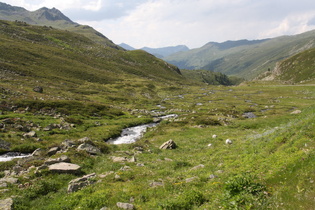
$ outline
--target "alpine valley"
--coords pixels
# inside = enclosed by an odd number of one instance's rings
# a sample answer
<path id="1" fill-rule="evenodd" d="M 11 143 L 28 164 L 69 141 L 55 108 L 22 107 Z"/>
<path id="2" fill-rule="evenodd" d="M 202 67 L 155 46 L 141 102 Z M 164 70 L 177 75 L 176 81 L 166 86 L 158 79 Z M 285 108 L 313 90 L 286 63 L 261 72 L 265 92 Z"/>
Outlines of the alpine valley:
<path id="1" fill-rule="evenodd" d="M 198 49 L 187 49 L 184 45 L 159 49 L 125 50 L 126 46 L 119 46 L 91 27 L 75 23 L 57 9 L 42 8 L 33 12 L 0 2 L 0 209 L 68 210 L 77 209 L 313 209 L 315 193 L 314 185 L 315 177 L 315 108 L 314 103 L 315 95 L 314 68 L 315 64 L 314 31 L 298 35 L 251 41 L 243 40 L 220 43 L 211 42 Z M 115 144 L 115 139 L 123 132 L 123 136 L 138 135 L 135 142 L 128 144 Z"/>

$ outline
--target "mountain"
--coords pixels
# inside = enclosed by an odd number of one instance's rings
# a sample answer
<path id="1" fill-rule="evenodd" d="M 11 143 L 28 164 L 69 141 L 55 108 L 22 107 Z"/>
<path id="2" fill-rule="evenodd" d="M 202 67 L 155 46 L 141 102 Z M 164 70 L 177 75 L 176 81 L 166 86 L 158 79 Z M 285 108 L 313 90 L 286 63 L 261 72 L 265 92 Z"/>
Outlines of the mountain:
<path id="1" fill-rule="evenodd" d="M 152 48 L 146 47 L 140 48 L 143 50 L 147 52 L 156 56 L 156 57 L 163 58 L 179 52 L 185 52 L 189 50 L 189 48 L 187 46 L 183 45 L 179 45 L 177 46 L 173 46 L 158 48 Z"/>
<path id="2" fill-rule="evenodd" d="M 182 69 L 201 69 L 210 70 L 223 73 L 229 75 L 234 75 L 248 79 L 252 79 L 261 73 L 266 71 L 268 69 L 273 69 L 277 62 L 294 55 L 307 49 L 315 47 L 314 37 L 315 39 L 315 31 L 311 31 L 305 33 L 293 36 L 284 36 L 271 39 L 258 40 L 248 41 L 250 40 L 229 41 L 221 43 L 210 42 L 202 47 L 184 52 L 177 53 L 164 58 L 164 60 L 177 66 Z"/>
<path id="3" fill-rule="evenodd" d="M 315 48 L 307 50 L 300 53 L 277 63 L 276 67 L 272 71 L 268 71 L 259 76 L 256 80 L 270 80 L 279 81 L 291 84 L 304 83 L 314 82 L 315 78 L 314 63 L 315 65 Z"/>
<path id="4" fill-rule="evenodd" d="M 118 45 L 126 50 L 136 50 L 136 49 L 127 44 L 123 43 L 122 43 Z"/>
<path id="5" fill-rule="evenodd" d="M 163 58 L 179 52 L 184 52 L 189 50 L 189 48 L 187 46 L 183 45 L 179 45 L 177 46 L 173 46 L 158 48 L 154 48 L 144 47 L 140 49 L 143 50 L 159 58 Z M 127 50 L 134 50 L 136 49 L 127 44 L 123 43 L 119 45 L 119 46 Z"/>
<path id="6" fill-rule="evenodd" d="M 0 20 L 16 21 L 20 21 L 28 23 L 28 24 L 45 26 L 49 26 L 60 29 L 67 30 L 81 34 L 101 44 L 114 48 L 118 49 L 122 49 L 102 34 L 91 27 L 87 26 L 81 25 L 72 21 L 56 8 L 49 9 L 44 7 L 35 11 L 29 11 L 23 8 L 19 7 L 12 6 L 8 4 L 2 3 L 0 2 Z"/>

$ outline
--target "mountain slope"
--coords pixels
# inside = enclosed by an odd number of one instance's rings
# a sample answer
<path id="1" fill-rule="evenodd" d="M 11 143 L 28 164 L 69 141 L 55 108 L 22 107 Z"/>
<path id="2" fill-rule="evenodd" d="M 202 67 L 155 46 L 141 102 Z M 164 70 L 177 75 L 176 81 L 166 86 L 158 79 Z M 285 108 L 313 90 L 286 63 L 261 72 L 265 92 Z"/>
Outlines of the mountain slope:
<path id="1" fill-rule="evenodd" d="M 181 68 L 194 69 L 204 69 L 224 73 L 228 75 L 235 75 L 249 79 L 251 79 L 268 69 L 273 69 L 276 63 L 281 60 L 296 54 L 304 50 L 312 48 L 315 46 L 314 38 L 315 36 L 315 30 L 298 35 L 292 36 L 285 36 L 271 39 L 252 41 L 243 40 L 237 41 L 230 41 L 222 43 L 209 43 L 202 47 L 185 52 L 175 54 L 163 59 Z"/>
<path id="2" fill-rule="evenodd" d="M 41 78 L 49 80 L 58 80 L 71 82 L 77 84 L 87 81 L 95 83 L 112 83 L 116 81 L 121 81 L 127 78 L 136 78 L 141 77 L 145 79 L 151 79 L 159 81 L 181 81 L 183 78 L 178 69 L 174 66 L 168 64 L 143 51 L 123 51 L 100 45 L 81 35 L 66 31 L 54 29 L 48 27 L 34 26 L 19 22 L 14 22 L 0 21 L 0 43 L 1 47 L 0 58 L 0 65 L 1 69 L 23 75 Z"/>
<path id="3" fill-rule="evenodd" d="M 256 79 L 269 80 L 274 80 L 292 84 L 310 82 L 314 82 L 315 78 L 315 49 L 310 49 L 282 61 L 277 63 L 276 67 L 272 71 L 268 71 L 261 75 Z"/>
<path id="4" fill-rule="evenodd" d="M 11 6 L 11 5 L 0 2 L 0 20 L 19 21 L 26 22 L 26 23 L 34 25 L 49 26 L 60 29 L 72 31 L 83 35 L 89 38 L 98 43 L 118 49 L 122 49 L 116 45 L 110 40 L 106 37 L 91 27 L 89 26 L 84 26 L 76 23 L 71 20 L 62 13 L 56 8 L 51 9 L 45 8 L 45 7 L 32 12 L 20 7 Z"/>

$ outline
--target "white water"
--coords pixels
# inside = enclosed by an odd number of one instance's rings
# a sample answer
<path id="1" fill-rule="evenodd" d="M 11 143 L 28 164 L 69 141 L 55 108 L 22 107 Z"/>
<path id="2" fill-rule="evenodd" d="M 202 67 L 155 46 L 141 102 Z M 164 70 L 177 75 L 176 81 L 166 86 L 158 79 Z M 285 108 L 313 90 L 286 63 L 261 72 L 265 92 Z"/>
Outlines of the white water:
<path id="1" fill-rule="evenodd" d="M 133 143 L 140 139 L 143 135 L 146 132 L 147 128 L 154 127 L 158 124 L 156 123 L 150 123 L 152 124 L 148 124 L 137 126 L 124 129 L 123 130 L 120 137 L 113 139 L 109 140 L 108 142 L 112 144 L 128 144 Z"/>
<path id="2" fill-rule="evenodd" d="M 16 158 L 22 158 L 32 156 L 28 154 L 29 155 L 25 154 L 18 154 L 20 155 L 16 154 L 12 155 L 11 154 L 7 155 L 9 154 L 3 154 L 5 155 L 1 155 L 0 158 L 0 162 L 3 162 L 10 161 Z"/>
<path id="3" fill-rule="evenodd" d="M 135 142 L 140 139 L 147 130 L 147 128 L 149 128 L 154 127 L 158 125 L 158 123 L 149 123 L 151 124 L 146 124 L 138 126 L 128 128 L 124 129 L 123 130 L 120 136 L 120 137 L 108 140 L 107 142 L 113 144 L 130 144 Z M 172 114 L 170 115 L 159 117 L 161 119 L 174 118 L 178 116 L 176 114 Z"/>

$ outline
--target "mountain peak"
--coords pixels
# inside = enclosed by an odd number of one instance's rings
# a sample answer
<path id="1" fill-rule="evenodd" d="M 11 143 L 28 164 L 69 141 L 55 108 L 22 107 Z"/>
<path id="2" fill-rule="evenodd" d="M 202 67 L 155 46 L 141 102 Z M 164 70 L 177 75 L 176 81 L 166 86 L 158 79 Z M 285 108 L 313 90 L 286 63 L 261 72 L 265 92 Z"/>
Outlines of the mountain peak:
<path id="1" fill-rule="evenodd" d="M 37 18 L 41 20 L 45 19 L 46 20 L 52 21 L 63 20 L 68 22 L 75 23 L 72 21 L 62 13 L 62 12 L 55 8 L 50 9 L 46 7 L 43 7 L 34 12 Z"/>

